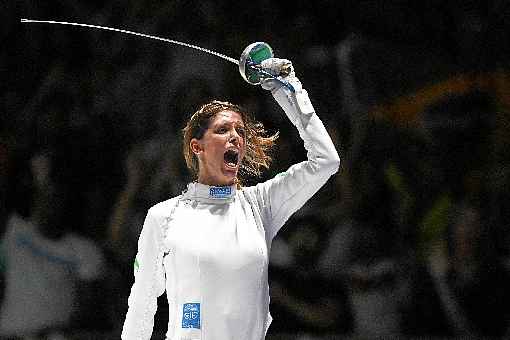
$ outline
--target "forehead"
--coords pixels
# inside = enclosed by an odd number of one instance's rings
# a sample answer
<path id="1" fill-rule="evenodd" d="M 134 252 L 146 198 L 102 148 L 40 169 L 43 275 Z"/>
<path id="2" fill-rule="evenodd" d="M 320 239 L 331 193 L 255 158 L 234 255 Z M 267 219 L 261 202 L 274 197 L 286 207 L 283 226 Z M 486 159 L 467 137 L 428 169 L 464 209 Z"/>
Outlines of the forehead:
<path id="1" fill-rule="evenodd" d="M 241 114 L 237 112 L 228 110 L 218 112 L 211 121 L 211 124 L 214 125 L 228 123 L 244 124 Z"/>

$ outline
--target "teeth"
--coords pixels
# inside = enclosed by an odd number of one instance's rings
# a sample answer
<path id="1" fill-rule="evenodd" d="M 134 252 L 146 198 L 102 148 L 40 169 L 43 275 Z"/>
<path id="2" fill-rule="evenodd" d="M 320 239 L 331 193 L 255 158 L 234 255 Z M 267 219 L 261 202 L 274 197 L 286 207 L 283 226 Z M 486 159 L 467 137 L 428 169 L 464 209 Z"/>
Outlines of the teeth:
<path id="1" fill-rule="evenodd" d="M 227 164 L 228 165 L 234 167 L 237 165 L 238 161 L 238 152 L 235 150 L 227 150 L 224 155 L 224 159 Z"/>

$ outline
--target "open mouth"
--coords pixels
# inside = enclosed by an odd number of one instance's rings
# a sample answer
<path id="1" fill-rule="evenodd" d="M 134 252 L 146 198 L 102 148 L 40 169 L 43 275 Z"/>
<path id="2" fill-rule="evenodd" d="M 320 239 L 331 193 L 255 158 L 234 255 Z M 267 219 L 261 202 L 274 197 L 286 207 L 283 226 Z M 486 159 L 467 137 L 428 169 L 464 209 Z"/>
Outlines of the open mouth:
<path id="1" fill-rule="evenodd" d="M 232 150 L 227 150 L 224 154 L 224 160 L 227 166 L 235 168 L 238 164 L 239 158 L 239 152 L 236 150 L 230 149 Z"/>

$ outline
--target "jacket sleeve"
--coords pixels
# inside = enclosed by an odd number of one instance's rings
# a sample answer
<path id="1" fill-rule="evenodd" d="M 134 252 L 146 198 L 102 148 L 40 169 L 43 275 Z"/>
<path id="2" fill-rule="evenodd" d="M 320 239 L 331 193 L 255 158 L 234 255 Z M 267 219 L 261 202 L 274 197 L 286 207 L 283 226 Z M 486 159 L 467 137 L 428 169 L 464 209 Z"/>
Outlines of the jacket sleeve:
<path id="1" fill-rule="evenodd" d="M 272 93 L 274 97 L 292 123 L 297 129 L 307 151 L 307 160 L 291 166 L 288 170 L 263 183 L 257 185 L 255 191 L 259 206 L 263 211 L 262 215 L 264 226 L 271 240 L 291 215 L 304 205 L 326 182 L 331 176 L 337 172 L 340 164 L 339 156 L 331 139 L 322 122 L 316 114 L 305 89 L 300 89 L 293 93 L 283 86 Z"/>
<path id="2" fill-rule="evenodd" d="M 138 242 L 138 250 L 134 264 L 134 272 L 135 280 L 128 299 L 128 309 L 122 332 L 121 339 L 126 340 L 149 340 L 153 331 L 154 317 L 157 307 L 157 298 L 164 292 L 165 286 L 165 277 L 163 265 L 163 243 L 161 227 L 151 208 L 146 217 Z"/>

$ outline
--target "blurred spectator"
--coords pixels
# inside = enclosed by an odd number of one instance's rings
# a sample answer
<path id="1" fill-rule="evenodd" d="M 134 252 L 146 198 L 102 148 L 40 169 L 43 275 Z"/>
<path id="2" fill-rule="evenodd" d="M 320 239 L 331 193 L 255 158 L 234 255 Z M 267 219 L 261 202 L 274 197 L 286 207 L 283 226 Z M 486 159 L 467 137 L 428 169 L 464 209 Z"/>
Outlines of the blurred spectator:
<path id="1" fill-rule="evenodd" d="M 5 256 L 5 276 L 6 282 L 5 295 L 0 314 L 0 336 L 4 338 L 14 338 L 63 331 L 72 326 L 76 328 L 93 326 L 100 327 L 104 322 L 101 318 L 101 309 L 99 285 L 103 272 L 103 259 L 101 251 L 94 243 L 72 232 L 71 220 L 65 220 L 67 199 L 72 192 L 59 183 L 52 181 L 50 174 L 52 170 L 49 156 L 39 154 L 31 159 L 31 168 L 34 180 L 33 188 L 35 197 L 30 216 L 26 218 L 14 213 L 9 216 L 6 231 L 1 243 Z"/>
<path id="2" fill-rule="evenodd" d="M 351 317 L 344 290 L 333 280 L 324 277 L 317 269 L 318 260 L 324 248 L 328 235 L 323 221 L 312 215 L 308 215 L 300 217 L 295 217 L 288 221 L 285 229 L 272 246 L 271 267 L 271 309 L 274 319 L 267 336 L 280 332 L 296 334 L 337 334 L 347 332 L 351 325 Z"/>
<path id="3" fill-rule="evenodd" d="M 447 281 L 449 287 L 468 323 L 471 333 L 479 336 L 502 337 L 508 329 L 510 317 L 510 276 L 504 267 L 503 259 L 494 252 L 493 243 L 491 237 L 492 230 L 479 198 L 473 200 L 468 197 L 457 204 L 453 210 L 449 235 L 449 247 L 450 264 Z"/>
<path id="4" fill-rule="evenodd" d="M 400 325 L 401 321 L 398 308 L 401 298 L 398 291 L 399 287 L 396 278 L 396 264 L 394 260 L 390 259 L 379 259 L 369 263 L 356 263 L 351 266 L 348 273 L 349 279 L 350 295 L 349 295 L 353 311 L 354 323 L 354 327 L 353 334 L 364 339 L 385 338 L 393 338 L 402 336 L 402 331 Z"/>

